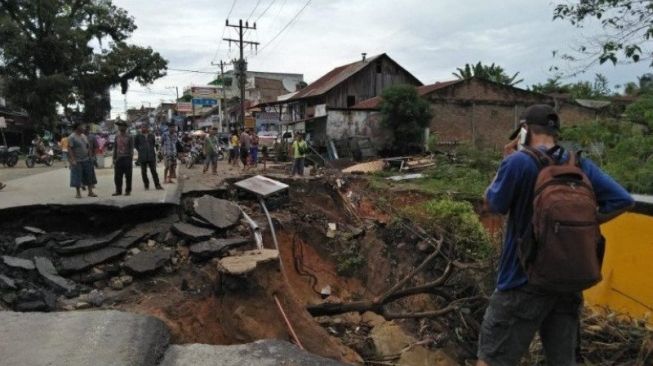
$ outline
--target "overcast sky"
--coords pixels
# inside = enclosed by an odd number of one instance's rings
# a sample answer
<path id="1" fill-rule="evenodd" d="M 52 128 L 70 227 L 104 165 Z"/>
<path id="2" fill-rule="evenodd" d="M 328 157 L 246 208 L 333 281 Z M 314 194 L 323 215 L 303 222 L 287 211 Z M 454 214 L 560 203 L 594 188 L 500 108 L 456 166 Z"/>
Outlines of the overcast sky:
<path id="1" fill-rule="evenodd" d="M 549 67 L 555 63 L 552 50 L 567 50 L 583 36 L 597 35 L 599 27 L 588 26 L 583 32 L 562 21 L 552 22 L 554 4 L 549 0 L 502 0 L 498 1 L 454 0 L 421 1 L 415 0 L 312 0 L 294 22 L 272 42 L 269 41 L 285 27 L 306 4 L 306 0 L 236 0 L 230 18 L 234 24 L 239 19 L 257 21 L 257 30 L 248 32 L 245 39 L 261 42 L 258 54 L 248 52 L 249 70 L 301 73 L 309 84 L 334 67 L 360 59 L 361 51 L 373 55 L 384 52 L 426 84 L 453 79 L 452 72 L 466 63 L 478 62 L 499 64 L 511 74 L 519 71 L 524 81 L 519 86 L 524 88 L 552 76 Z M 234 0 L 161 0 L 153 1 L 131 0 L 113 0 L 114 4 L 125 9 L 133 16 L 138 27 L 129 42 L 153 48 L 169 61 L 168 69 L 185 69 L 212 72 L 218 70 L 210 63 L 238 57 L 237 50 L 221 40 L 222 36 L 236 38 L 235 30 L 223 26 Z M 203 85 L 212 79 L 212 75 L 169 70 L 168 75 L 146 88 L 133 83 L 127 95 L 127 107 L 155 106 L 162 101 L 174 101 L 175 91 L 169 87 L 178 86 L 181 94 L 183 88 L 191 85 Z M 611 86 L 627 82 L 648 71 L 647 62 L 633 65 L 605 65 L 593 68 L 578 78 L 591 80 L 598 71 L 607 76 Z M 112 116 L 124 112 L 124 96 L 117 90 L 112 90 Z"/>

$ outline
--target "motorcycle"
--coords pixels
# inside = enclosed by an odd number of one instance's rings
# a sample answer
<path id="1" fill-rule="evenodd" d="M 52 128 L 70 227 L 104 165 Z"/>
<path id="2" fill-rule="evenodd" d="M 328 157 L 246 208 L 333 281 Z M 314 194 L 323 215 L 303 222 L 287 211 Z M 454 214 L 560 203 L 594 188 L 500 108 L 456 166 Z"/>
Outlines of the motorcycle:
<path id="1" fill-rule="evenodd" d="M 189 170 L 190 169 L 195 165 L 193 164 L 201 163 L 204 159 L 204 155 L 200 146 L 198 145 L 193 145 L 190 149 L 186 158 L 186 166 Z"/>
<path id="2" fill-rule="evenodd" d="M 18 147 L 9 147 L 2 145 L 0 148 L 0 164 L 8 167 L 12 167 L 16 165 L 18 161 L 18 157 L 20 148 Z"/>
<path id="3" fill-rule="evenodd" d="M 26 158 L 26 166 L 29 168 L 33 168 L 37 164 L 43 164 L 47 166 L 51 166 L 52 164 L 54 154 L 51 148 L 47 149 L 44 154 L 37 154 L 36 150 L 37 144 L 36 140 L 34 140 L 30 148 Z"/>

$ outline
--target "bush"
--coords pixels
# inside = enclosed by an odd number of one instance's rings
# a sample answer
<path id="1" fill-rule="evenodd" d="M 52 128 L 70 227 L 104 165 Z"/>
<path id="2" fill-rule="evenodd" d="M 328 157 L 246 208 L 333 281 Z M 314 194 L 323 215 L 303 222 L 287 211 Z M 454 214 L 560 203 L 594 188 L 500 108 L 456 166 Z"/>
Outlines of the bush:
<path id="1" fill-rule="evenodd" d="M 410 207 L 404 209 L 405 215 L 430 232 L 439 235 L 443 235 L 445 239 L 453 243 L 458 250 L 455 256 L 462 257 L 468 257 L 474 259 L 487 259 L 493 251 L 490 237 L 481 223 L 471 203 L 464 201 L 458 201 L 448 198 L 428 201 L 422 204 Z"/>
<path id="2" fill-rule="evenodd" d="M 341 244 L 342 249 L 335 254 L 337 263 L 336 270 L 339 275 L 348 276 L 354 275 L 357 272 L 365 265 L 365 258 L 360 253 L 357 243 L 353 242 L 349 242 L 347 243 Z"/>

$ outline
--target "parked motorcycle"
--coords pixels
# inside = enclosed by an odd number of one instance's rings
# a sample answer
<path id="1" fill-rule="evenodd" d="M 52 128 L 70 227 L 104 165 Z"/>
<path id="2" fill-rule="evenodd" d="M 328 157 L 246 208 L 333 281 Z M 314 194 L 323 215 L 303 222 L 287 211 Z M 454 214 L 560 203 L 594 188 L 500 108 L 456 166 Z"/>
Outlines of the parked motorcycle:
<path id="1" fill-rule="evenodd" d="M 195 165 L 193 164 L 201 164 L 204 159 L 204 155 L 202 151 L 201 146 L 197 145 L 193 145 L 190 149 L 186 158 L 186 166 L 189 170 L 190 169 Z"/>
<path id="2" fill-rule="evenodd" d="M 12 167 L 16 165 L 18 161 L 18 157 L 20 148 L 18 147 L 9 147 L 2 145 L 0 148 L 0 164 L 8 167 Z"/>
<path id="3" fill-rule="evenodd" d="M 54 154 L 51 148 L 47 148 L 43 154 L 38 154 L 36 150 L 37 150 L 37 141 L 33 140 L 30 148 L 26 158 L 26 166 L 29 168 L 33 168 L 37 164 L 43 164 L 47 166 L 51 166 L 53 159 Z"/>

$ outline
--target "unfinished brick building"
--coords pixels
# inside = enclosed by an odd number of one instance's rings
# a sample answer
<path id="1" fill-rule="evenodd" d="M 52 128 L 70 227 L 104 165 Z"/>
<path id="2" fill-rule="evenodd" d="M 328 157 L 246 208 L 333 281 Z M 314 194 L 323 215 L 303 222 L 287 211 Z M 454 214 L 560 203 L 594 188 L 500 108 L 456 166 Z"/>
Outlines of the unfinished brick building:
<path id="1" fill-rule="evenodd" d="M 430 126 L 430 132 L 437 135 L 441 143 L 469 143 L 481 147 L 500 148 L 506 143 L 508 134 L 517 127 L 521 113 L 529 105 L 539 103 L 554 105 L 560 114 L 562 126 L 566 126 L 585 123 L 597 118 L 596 110 L 582 106 L 571 101 L 561 101 L 549 96 L 476 78 L 450 81 L 418 87 L 418 93 L 430 102 L 433 116 Z M 379 113 L 380 97 L 376 97 L 361 102 L 345 111 L 341 110 L 341 124 L 347 124 L 349 120 L 352 134 L 358 131 L 377 134 L 373 132 L 379 128 L 380 117 Z M 365 116 L 360 116 L 364 112 Z"/>

